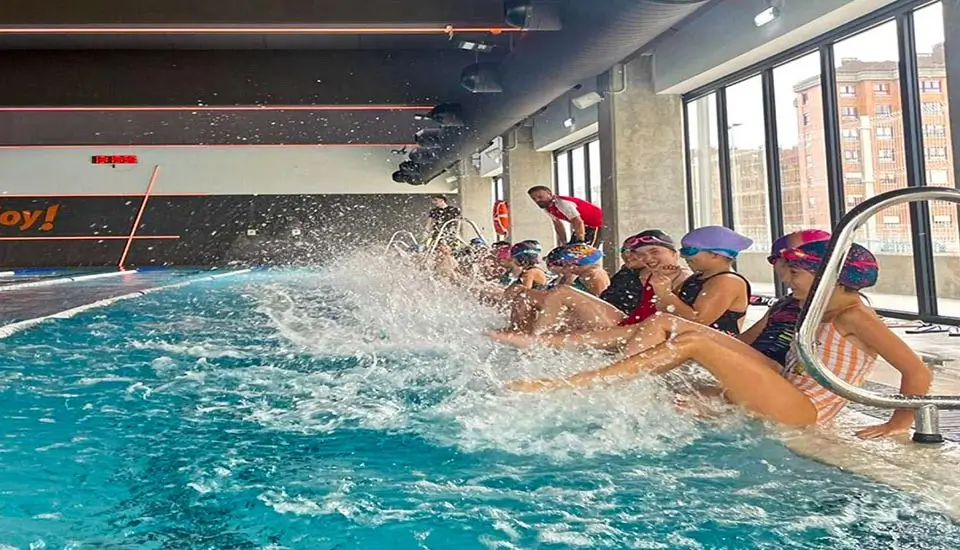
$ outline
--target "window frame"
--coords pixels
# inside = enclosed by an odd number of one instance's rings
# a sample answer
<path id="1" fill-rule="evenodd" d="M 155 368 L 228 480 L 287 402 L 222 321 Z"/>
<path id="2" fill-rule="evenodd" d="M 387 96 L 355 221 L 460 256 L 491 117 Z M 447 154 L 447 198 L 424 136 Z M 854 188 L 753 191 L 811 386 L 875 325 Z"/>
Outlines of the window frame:
<path id="1" fill-rule="evenodd" d="M 574 178 L 573 151 L 582 149 L 584 157 L 583 174 L 585 189 L 585 197 L 577 197 L 599 206 L 599 196 L 597 202 L 594 202 L 591 169 L 593 163 L 600 163 L 600 158 L 593 159 L 590 150 L 590 143 L 599 142 L 599 134 L 594 134 L 572 144 L 553 151 L 553 189 L 558 195 L 575 196 L 573 184 Z M 567 180 L 562 189 L 559 177 L 558 165 L 564 153 L 567 171 Z"/>
<path id="2" fill-rule="evenodd" d="M 923 143 L 923 115 L 934 109 L 932 101 L 922 101 L 922 95 L 943 90 L 942 77 L 939 89 L 927 88 L 921 83 L 932 78 L 920 78 L 913 16 L 916 11 L 933 4 L 937 0 L 896 0 L 884 7 L 742 70 L 683 95 L 685 128 L 689 127 L 687 104 L 712 93 L 717 97 L 717 127 L 722 129 L 727 107 L 724 100 L 727 88 L 760 74 L 763 82 L 767 158 L 768 199 L 772 201 L 780 201 L 780 160 L 776 140 L 776 108 L 767 106 L 776 100 L 773 79 L 774 69 L 817 51 L 820 55 L 820 82 L 824 125 L 822 146 L 825 152 L 831 225 L 836 226 L 845 210 L 843 163 L 848 162 L 842 144 L 852 142 L 841 131 L 841 120 L 850 120 L 860 115 L 845 114 L 852 106 L 840 104 L 845 96 L 839 92 L 845 84 L 838 84 L 835 69 L 834 46 L 841 41 L 884 24 L 895 21 L 899 62 L 899 91 L 888 83 L 885 91 L 878 92 L 872 84 L 874 95 L 899 98 L 903 123 L 904 161 L 908 186 L 926 186 L 926 149 Z M 960 319 L 940 316 L 937 303 L 932 234 L 933 219 L 927 202 L 909 204 L 908 221 L 912 227 L 912 242 L 917 300 L 916 313 L 880 310 L 883 314 L 893 317 L 959 323 Z M 721 192 L 723 224 L 733 229 L 733 197 Z M 781 208 L 770 208 L 771 235 L 782 235 L 783 213 Z M 720 179 L 721 189 L 731 189 L 731 174 L 721 168 Z M 730 156 L 729 143 L 721 139 L 718 153 L 721 160 Z M 689 194 L 692 188 L 692 179 L 688 169 L 686 186 Z M 693 209 L 689 209 L 688 227 L 694 227 Z M 798 137 L 803 141 L 805 124 L 800 124 Z M 945 112 L 943 100 L 938 100 L 940 113 Z M 689 151 L 689 136 L 685 135 L 685 148 Z M 877 137 L 882 140 L 893 138 L 892 134 Z M 778 285 L 778 294 L 783 292 L 783 287 Z"/>

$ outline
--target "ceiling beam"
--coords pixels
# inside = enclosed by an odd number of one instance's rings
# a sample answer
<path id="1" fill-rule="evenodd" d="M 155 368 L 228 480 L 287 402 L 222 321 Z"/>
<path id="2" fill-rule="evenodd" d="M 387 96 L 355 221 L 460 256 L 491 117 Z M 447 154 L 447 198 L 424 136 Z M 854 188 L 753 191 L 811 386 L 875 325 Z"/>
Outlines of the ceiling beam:
<path id="1" fill-rule="evenodd" d="M 153 145 L 393 145 L 399 147 L 412 141 L 413 135 L 424 123 L 415 121 L 412 112 L 395 110 L 189 110 L 37 111 L 3 110 L 0 114 L 0 147 L 34 146 Z"/>
<path id="2" fill-rule="evenodd" d="M 472 53 L 460 50 L 349 51 L 4 51 L 0 52 L 0 74 L 16 75 L 17 86 L 0 86 L 0 106 L 14 107 L 101 106 L 199 106 L 369 104 L 420 105 L 457 100 L 465 93 L 458 85 L 461 69 L 475 60 Z"/>
<path id="3" fill-rule="evenodd" d="M 0 5 L 0 26 L 175 25 L 205 26 L 282 25 L 318 25 L 322 26 L 435 28 L 442 29 L 449 24 L 458 27 L 505 27 L 502 0 L 365 0 L 352 2 L 339 0 L 246 0 L 137 0 L 4 0 Z"/>

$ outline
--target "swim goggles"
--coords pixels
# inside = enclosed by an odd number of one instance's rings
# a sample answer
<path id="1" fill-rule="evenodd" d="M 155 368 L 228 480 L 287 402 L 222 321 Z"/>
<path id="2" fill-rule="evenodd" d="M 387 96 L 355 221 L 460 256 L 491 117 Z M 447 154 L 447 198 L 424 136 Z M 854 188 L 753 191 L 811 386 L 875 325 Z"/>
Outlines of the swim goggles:
<path id="1" fill-rule="evenodd" d="M 673 250 L 676 245 L 672 242 L 653 235 L 639 235 L 627 238 L 621 248 L 621 252 L 625 252 L 632 251 L 643 246 L 647 246 L 649 245 L 666 247 Z"/>
<path id="2" fill-rule="evenodd" d="M 679 249 L 680 256 L 687 257 L 691 257 L 701 252 L 708 252 L 715 253 L 726 256 L 732 259 L 738 256 L 739 252 L 731 249 L 723 248 L 703 248 L 686 246 Z"/>

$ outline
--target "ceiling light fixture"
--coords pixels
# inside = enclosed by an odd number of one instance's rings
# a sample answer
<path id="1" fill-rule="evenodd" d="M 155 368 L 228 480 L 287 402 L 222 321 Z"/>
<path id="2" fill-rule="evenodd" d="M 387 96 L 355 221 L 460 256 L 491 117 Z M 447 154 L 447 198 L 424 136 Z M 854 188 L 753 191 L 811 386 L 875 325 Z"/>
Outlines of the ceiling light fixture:
<path id="1" fill-rule="evenodd" d="M 779 8 L 775 6 L 770 6 L 757 14 L 754 19 L 754 23 L 757 28 L 762 27 L 772 22 L 778 18 L 780 14 Z"/>
<path id="2" fill-rule="evenodd" d="M 580 110 L 583 110 L 602 102 L 604 99 L 602 95 L 595 91 L 592 91 L 585 94 L 572 98 L 572 102 L 575 107 Z"/>

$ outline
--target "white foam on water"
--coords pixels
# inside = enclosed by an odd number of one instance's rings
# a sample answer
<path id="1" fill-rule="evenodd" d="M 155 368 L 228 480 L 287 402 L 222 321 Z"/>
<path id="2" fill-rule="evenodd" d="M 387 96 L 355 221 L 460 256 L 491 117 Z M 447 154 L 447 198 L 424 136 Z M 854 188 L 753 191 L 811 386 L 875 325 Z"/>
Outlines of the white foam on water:
<path id="1" fill-rule="evenodd" d="M 244 417 L 270 429 L 303 432 L 331 432 L 345 425 L 374 429 L 412 432 L 439 445 L 458 447 L 466 451 L 494 450 L 547 456 L 554 460 L 629 452 L 667 452 L 697 439 L 700 428 L 693 418 L 675 413 L 672 400 L 659 384 L 648 379 L 606 388 L 560 391 L 534 395 L 512 393 L 500 389 L 507 381 L 520 377 L 568 374 L 610 362 L 610 357 L 567 351 L 539 350 L 522 352 L 498 346 L 486 339 L 485 332 L 503 322 L 500 314 L 479 304 L 462 290 L 439 283 L 405 265 L 392 265 L 381 258 L 355 256 L 326 271 L 291 275 L 260 286 L 250 295 L 267 321 L 260 330 L 273 330 L 291 352 L 345 361 L 350 365 L 338 371 L 302 372 L 267 364 L 256 368 L 226 369 L 210 373 L 218 382 L 206 381 L 214 387 L 225 383 L 249 394 Z M 280 405 L 254 396 L 274 391 L 293 399 Z M 182 346 L 149 343 L 175 356 L 190 351 Z M 207 350 L 208 343 L 192 345 L 208 357 L 231 356 L 222 350 Z M 420 398 L 411 405 L 411 395 Z"/>

